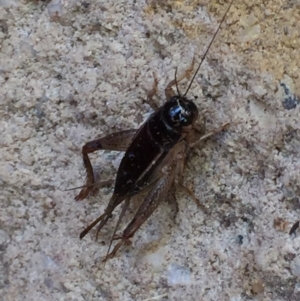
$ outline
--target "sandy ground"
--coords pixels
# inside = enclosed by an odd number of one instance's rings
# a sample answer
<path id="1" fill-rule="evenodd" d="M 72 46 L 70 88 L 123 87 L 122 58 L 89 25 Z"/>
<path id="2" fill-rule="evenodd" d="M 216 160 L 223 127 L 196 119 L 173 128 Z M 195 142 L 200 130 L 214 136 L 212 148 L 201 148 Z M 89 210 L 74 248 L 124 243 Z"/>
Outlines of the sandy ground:
<path id="1" fill-rule="evenodd" d="M 175 67 L 182 70 L 188 67 L 195 53 L 198 63 L 227 7 L 228 1 L 136 1 L 88 1 L 68 0 L 34 1 L 0 0 L 0 183 L 1 187 L 0 238 L 0 299 L 8 301 L 27 300 L 187 300 L 300 300 L 300 234 L 289 235 L 290 228 L 299 218 L 300 175 L 299 92 L 300 46 L 299 33 L 300 1 L 235 1 L 218 36 L 189 93 L 201 111 L 205 110 L 208 131 L 228 121 L 232 124 L 227 131 L 212 138 L 191 158 L 185 173 L 185 183 L 209 210 L 205 215 L 186 194 L 177 193 L 179 212 L 174 220 L 173 207 L 165 202 L 134 237 L 132 246 L 125 247 L 103 267 L 101 260 L 105 256 L 109 237 L 119 211 L 95 240 L 93 231 L 81 241 L 78 235 L 90 222 L 102 213 L 112 193 L 112 187 L 101 189 L 98 194 L 82 202 L 73 201 L 77 191 L 63 191 L 83 184 L 85 174 L 81 157 L 81 147 L 86 141 L 123 129 L 138 128 L 152 110 L 145 100 L 153 81 L 152 72 L 156 73 L 159 83 L 158 101 L 164 102 L 164 87 L 174 76 Z M 121 154 L 100 151 L 91 157 L 102 179 L 114 178 Z M 132 205 L 122 224 L 122 229 L 129 222 L 136 206 Z"/>

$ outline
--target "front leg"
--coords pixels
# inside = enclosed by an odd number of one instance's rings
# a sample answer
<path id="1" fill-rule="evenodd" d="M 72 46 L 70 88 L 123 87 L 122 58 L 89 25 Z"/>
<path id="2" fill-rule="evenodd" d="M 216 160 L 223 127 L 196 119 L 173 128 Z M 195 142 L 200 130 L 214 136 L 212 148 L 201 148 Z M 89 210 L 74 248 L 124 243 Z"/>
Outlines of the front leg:
<path id="1" fill-rule="evenodd" d="M 153 85 L 151 90 L 147 92 L 147 102 L 155 112 L 156 111 L 159 109 L 160 105 L 160 104 L 156 102 L 153 98 L 157 93 L 157 91 L 158 81 L 155 73 L 153 71 L 153 76 L 154 80 Z"/>
<path id="2" fill-rule="evenodd" d="M 189 78 L 194 67 L 195 62 L 195 58 L 194 56 L 191 64 L 178 78 L 177 77 L 175 82 L 175 79 L 170 82 L 169 83 L 165 89 L 165 95 L 167 100 L 168 100 L 173 96 L 175 96 L 175 94 L 172 88 L 176 83 L 177 81 L 177 84 L 181 81 L 186 78 Z"/>
<path id="3" fill-rule="evenodd" d="M 108 135 L 102 138 L 87 142 L 82 148 L 82 155 L 85 169 L 87 174 L 86 181 L 85 185 L 80 192 L 75 198 L 76 202 L 85 199 L 89 194 L 93 188 L 95 183 L 94 173 L 92 165 L 89 158 L 88 154 L 98 150 L 124 151 L 126 151 L 136 133 L 136 130 L 126 130 L 122 131 L 112 134 Z"/>

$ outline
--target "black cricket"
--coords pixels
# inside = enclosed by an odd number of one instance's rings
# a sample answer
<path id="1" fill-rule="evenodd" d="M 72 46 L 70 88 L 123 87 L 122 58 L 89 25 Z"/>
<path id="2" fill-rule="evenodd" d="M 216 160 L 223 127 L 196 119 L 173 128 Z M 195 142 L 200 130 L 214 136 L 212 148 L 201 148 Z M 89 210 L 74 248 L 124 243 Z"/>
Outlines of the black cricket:
<path id="1" fill-rule="evenodd" d="M 148 100 L 155 111 L 138 130 L 127 130 L 108 135 L 102 138 L 88 142 L 83 146 L 82 151 L 83 160 L 87 175 L 86 183 L 75 199 L 79 201 L 85 199 L 95 186 L 94 172 L 88 154 L 98 150 L 126 151 L 117 172 L 113 194 L 103 214 L 85 229 L 80 235 L 81 240 L 95 225 L 98 225 L 97 235 L 111 217 L 114 210 L 119 204 L 123 203 L 122 210 L 112 234 L 107 254 L 103 261 L 113 257 L 123 243 L 130 243 L 130 239 L 141 226 L 156 209 L 162 201 L 168 198 L 176 181 L 180 184 L 187 157 L 193 147 L 199 142 L 225 129 L 229 123 L 211 132 L 205 134 L 203 119 L 201 126 L 197 122 L 199 113 L 197 107 L 193 101 L 189 100 L 186 96 L 233 2 L 231 1 L 193 77 L 185 93 L 181 96 L 177 83 L 182 80 L 189 77 L 193 69 L 195 62 L 194 58 L 190 67 L 177 79 L 175 71 L 175 79 L 170 82 L 165 89 L 166 101 L 163 106 L 157 107 L 152 98 L 156 92 L 157 80 L 155 76 L 153 89 L 148 94 Z M 123 216 L 128 208 L 130 200 L 134 196 L 141 196 L 143 201 L 129 224 L 120 236 L 116 234 Z M 114 240 L 120 240 L 114 247 L 110 253 L 111 247 Z M 172 86 L 176 86 L 177 94 L 173 91 Z"/>

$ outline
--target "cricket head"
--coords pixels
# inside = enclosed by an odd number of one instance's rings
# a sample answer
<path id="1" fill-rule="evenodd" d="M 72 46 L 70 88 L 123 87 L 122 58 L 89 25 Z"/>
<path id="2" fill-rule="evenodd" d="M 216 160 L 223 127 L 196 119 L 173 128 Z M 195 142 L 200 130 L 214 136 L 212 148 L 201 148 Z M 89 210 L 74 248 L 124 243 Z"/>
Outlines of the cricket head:
<path id="1" fill-rule="evenodd" d="M 177 95 L 172 97 L 164 104 L 162 112 L 164 119 L 170 127 L 178 129 L 178 130 L 183 129 L 192 125 L 196 122 L 198 115 L 198 109 L 194 102 L 188 99 L 184 96 Z"/>
<path id="2" fill-rule="evenodd" d="M 175 82 L 177 94 L 169 99 L 164 105 L 162 111 L 163 117 L 169 126 L 176 130 L 182 130 L 191 128 L 196 121 L 198 116 L 198 110 L 195 103 L 188 99 L 186 96 L 190 89 L 196 77 L 207 54 L 215 38 L 218 33 L 233 2 L 232 0 L 229 5 L 226 11 L 205 52 L 184 94 L 182 95 L 179 90 L 178 86 L 177 77 L 177 67 L 175 70 Z"/>

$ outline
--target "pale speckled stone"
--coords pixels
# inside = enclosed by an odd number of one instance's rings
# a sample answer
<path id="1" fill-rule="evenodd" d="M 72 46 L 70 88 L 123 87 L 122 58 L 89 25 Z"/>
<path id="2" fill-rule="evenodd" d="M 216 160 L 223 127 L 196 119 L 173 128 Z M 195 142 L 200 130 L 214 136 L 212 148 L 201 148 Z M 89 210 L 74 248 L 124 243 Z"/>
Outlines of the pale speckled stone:
<path id="1" fill-rule="evenodd" d="M 211 139 L 190 159 L 185 175 L 185 182 L 211 213 L 205 215 L 188 196 L 178 193 L 179 211 L 175 220 L 172 208 L 165 202 L 134 237 L 132 246 L 122 248 L 115 259 L 108 261 L 104 269 L 101 262 L 119 209 L 95 242 L 93 232 L 80 242 L 78 235 L 85 226 L 102 213 L 112 192 L 111 188 L 101 189 L 96 196 L 82 202 L 73 201 L 76 192 L 63 190 L 82 185 L 84 178 L 80 148 L 88 140 L 122 129 L 137 128 L 151 112 L 149 105 L 143 103 L 153 82 L 152 72 L 156 73 L 159 83 L 158 99 L 162 105 L 164 98 L 164 87 L 174 76 L 175 66 L 180 71 L 189 65 L 194 54 L 199 62 L 225 9 L 218 1 L 123 1 L 35 0 L 13 1 L 0 0 L 0 158 L 1 207 L 0 212 L 0 294 L 6 301 L 31 300 L 150 300 L 158 295 L 163 300 L 290 300 L 300 300 L 299 279 L 299 234 L 289 238 L 288 230 L 299 217 L 300 178 L 299 93 L 300 48 L 298 27 L 300 8 L 296 2 L 268 1 L 252 3 L 236 0 L 189 93 L 189 97 L 200 96 L 195 101 L 206 117 L 208 130 L 230 121 L 231 125 L 227 132 Z M 122 155 L 102 151 L 91 156 L 101 178 L 113 178 Z M 286 111 L 283 101 L 288 97 L 295 99 L 295 107 Z M 123 229 L 137 207 L 135 202 L 124 218 Z M 180 85 L 181 92 L 186 90 L 186 82 Z M 288 87 L 288 96 L 281 83 Z"/>

